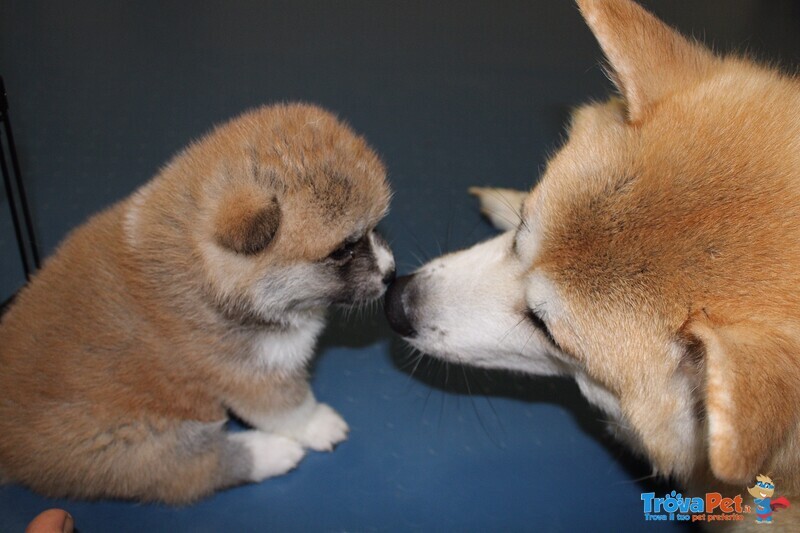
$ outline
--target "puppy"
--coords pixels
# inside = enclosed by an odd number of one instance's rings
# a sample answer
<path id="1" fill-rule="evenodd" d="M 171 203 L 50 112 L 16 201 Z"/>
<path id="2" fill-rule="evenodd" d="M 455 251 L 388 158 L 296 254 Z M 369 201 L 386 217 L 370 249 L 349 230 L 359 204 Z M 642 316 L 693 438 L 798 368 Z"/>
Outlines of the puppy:
<path id="1" fill-rule="evenodd" d="M 282 474 L 296 466 L 307 449 L 330 450 L 347 436 L 348 426 L 332 408 L 316 401 L 307 383 L 306 367 L 325 322 L 325 308 L 332 304 L 355 305 L 381 296 L 394 274 L 394 256 L 374 228 L 386 212 L 390 195 L 383 165 L 364 140 L 326 111 L 307 105 L 280 105 L 253 110 L 220 127 L 176 156 L 155 178 L 126 199 L 99 214 L 70 234 L 37 276 L 21 292 L 0 324 L 0 469 L 4 476 L 51 497 L 117 498 L 185 504 L 223 488 Z M 229 434 L 223 427 L 230 411 L 254 427 L 250 430 Z"/>
<path id="2" fill-rule="evenodd" d="M 549 163 L 540 183 L 523 199 L 517 192 L 476 190 L 490 212 L 501 206 L 521 208 L 515 223 L 504 222 L 508 214 L 496 218 L 508 232 L 475 247 L 434 260 L 409 277 L 399 278 L 386 295 L 390 322 L 412 345 L 434 356 L 480 366 L 508 368 L 534 374 L 574 376 L 586 397 L 608 415 L 612 431 L 651 461 L 658 473 L 676 478 L 702 495 L 712 487 L 740 494 L 763 472 L 777 480 L 790 501 L 800 495 L 800 118 L 800 83 L 794 78 L 737 57 L 721 57 L 679 35 L 630 0 L 579 0 L 581 11 L 608 57 L 610 72 L 622 97 L 581 107 L 573 114 L 568 141 Z M 800 524 L 795 506 L 777 517 L 782 524 Z"/>

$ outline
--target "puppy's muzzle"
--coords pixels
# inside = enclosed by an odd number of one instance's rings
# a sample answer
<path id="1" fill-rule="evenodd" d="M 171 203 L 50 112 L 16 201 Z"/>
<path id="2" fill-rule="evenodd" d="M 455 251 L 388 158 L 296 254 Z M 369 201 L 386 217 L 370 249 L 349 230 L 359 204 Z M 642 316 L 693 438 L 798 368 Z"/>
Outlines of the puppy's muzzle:
<path id="1" fill-rule="evenodd" d="M 417 333 L 413 325 L 412 319 L 412 315 L 409 311 L 413 298 L 413 286 L 409 287 L 409 282 L 413 281 L 414 275 L 408 275 L 396 279 L 389 287 L 386 293 L 385 302 L 385 310 L 388 321 L 393 330 L 402 336 L 408 338 L 414 337 Z"/>
<path id="2" fill-rule="evenodd" d="M 396 269 L 392 266 L 391 270 L 386 273 L 382 279 L 382 283 L 385 285 L 388 285 L 392 283 L 396 278 Z"/>

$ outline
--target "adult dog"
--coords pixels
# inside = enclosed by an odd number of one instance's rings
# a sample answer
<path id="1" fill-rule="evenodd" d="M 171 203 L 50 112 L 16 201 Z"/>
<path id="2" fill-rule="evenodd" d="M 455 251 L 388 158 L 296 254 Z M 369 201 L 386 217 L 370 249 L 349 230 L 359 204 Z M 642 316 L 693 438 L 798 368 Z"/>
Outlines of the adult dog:
<path id="1" fill-rule="evenodd" d="M 740 493 L 762 473 L 771 475 L 788 498 L 800 494 L 800 428 L 798 418 L 800 382 L 800 83 L 794 78 L 738 57 L 721 57 L 676 33 L 631 0 L 578 0 L 581 11 L 608 58 L 610 73 L 622 97 L 581 107 L 573 114 L 568 141 L 549 162 L 540 183 L 528 195 L 505 191 L 478 191 L 490 211 L 493 194 L 520 207 L 518 226 L 500 222 L 509 231 L 475 247 L 434 260 L 390 288 L 386 303 L 390 322 L 412 345 L 434 356 L 480 366 L 509 368 L 539 375 L 573 375 L 586 397 L 613 419 L 612 432 L 650 459 L 656 470 L 703 494 L 713 486 Z M 781 525 L 800 522 L 794 507 L 779 516 Z"/>

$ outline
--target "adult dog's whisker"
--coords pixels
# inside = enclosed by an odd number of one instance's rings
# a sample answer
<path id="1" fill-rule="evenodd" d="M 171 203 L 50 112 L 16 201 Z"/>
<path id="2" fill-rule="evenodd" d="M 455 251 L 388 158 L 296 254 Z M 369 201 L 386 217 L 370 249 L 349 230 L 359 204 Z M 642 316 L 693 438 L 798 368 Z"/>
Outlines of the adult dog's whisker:
<path id="1" fill-rule="evenodd" d="M 515 325 L 510 328 L 509 329 L 498 341 L 498 346 L 502 344 L 506 337 L 523 322 L 525 321 L 527 317 L 523 316 Z"/>
<path id="2" fill-rule="evenodd" d="M 487 436 L 492 443 L 499 448 L 503 448 L 493 437 L 491 433 L 486 426 L 480 414 L 479 410 L 475 401 L 470 387 L 468 378 L 463 364 L 462 363 L 461 368 L 465 381 L 465 385 L 467 389 L 469 397 L 476 415 L 476 417 L 480 425 Z"/>
<path id="3" fill-rule="evenodd" d="M 516 215 L 518 219 L 517 225 L 524 222 L 521 212 L 522 205 L 513 206 L 506 196 L 493 189 L 490 192 L 502 203 L 508 207 L 510 211 Z M 510 223 L 512 221 L 506 220 Z"/>

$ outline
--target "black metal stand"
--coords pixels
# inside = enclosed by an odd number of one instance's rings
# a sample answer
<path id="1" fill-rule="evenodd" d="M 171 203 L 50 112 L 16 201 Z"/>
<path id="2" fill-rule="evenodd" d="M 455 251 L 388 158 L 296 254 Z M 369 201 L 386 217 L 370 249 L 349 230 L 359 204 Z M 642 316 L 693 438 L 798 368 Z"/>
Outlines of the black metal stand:
<path id="1" fill-rule="evenodd" d="M 0 168 L 2 172 L 5 189 L 9 204 L 18 248 L 26 279 L 30 280 L 31 275 L 40 267 L 40 258 L 25 191 L 23 184 L 8 111 L 8 102 L 2 77 L 0 75 L 0 121 L 2 121 L 5 141 L 0 147 Z M 6 150 L 10 156 L 11 166 L 14 176 L 13 183 L 6 158 Z"/>

